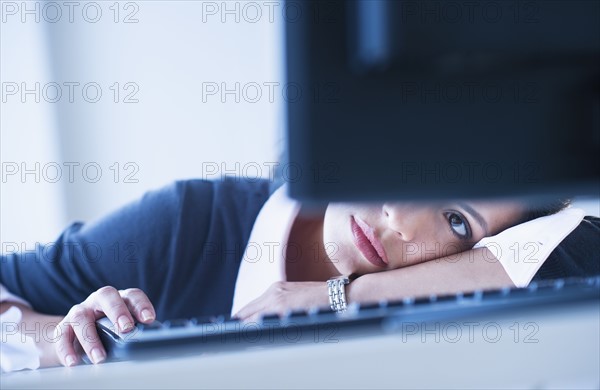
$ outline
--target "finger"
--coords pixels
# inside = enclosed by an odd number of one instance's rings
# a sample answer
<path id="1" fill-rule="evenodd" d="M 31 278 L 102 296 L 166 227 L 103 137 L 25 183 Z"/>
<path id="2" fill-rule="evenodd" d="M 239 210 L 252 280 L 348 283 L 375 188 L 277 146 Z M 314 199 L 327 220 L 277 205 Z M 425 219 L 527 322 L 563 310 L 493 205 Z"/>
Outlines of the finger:
<path id="1" fill-rule="evenodd" d="M 249 303 L 237 312 L 233 317 L 242 320 L 244 320 L 256 312 L 260 306 L 259 298 L 257 298 Z"/>
<path id="2" fill-rule="evenodd" d="M 276 315 L 280 317 L 284 314 L 271 308 L 261 307 L 256 306 L 251 308 L 244 308 L 244 312 L 240 311 L 241 314 L 236 314 L 236 318 L 237 318 L 243 322 L 247 323 L 256 322 L 262 321 L 262 318 L 266 315 Z"/>
<path id="3" fill-rule="evenodd" d="M 258 312 L 257 312 L 244 319 L 243 322 L 247 324 L 254 324 L 258 323 L 261 319 L 262 317 L 262 313 Z"/>
<path id="4" fill-rule="evenodd" d="M 79 354 L 74 349 L 75 334 L 72 328 L 67 324 L 60 322 L 54 330 L 55 350 L 56 354 L 61 364 L 68 367 L 77 364 Z"/>
<path id="5" fill-rule="evenodd" d="M 243 320 L 249 318 L 257 313 L 262 313 L 266 312 L 273 313 L 278 312 L 277 307 L 281 306 L 278 303 L 280 299 L 282 291 L 285 291 L 286 287 L 289 283 L 287 282 L 275 282 L 260 296 L 243 307 L 235 316 Z"/>
<path id="6" fill-rule="evenodd" d="M 139 322 L 151 323 L 156 317 L 156 313 L 152 304 L 146 294 L 141 290 L 137 288 L 132 288 L 119 291 L 121 296 L 129 310 Z"/>
<path id="7" fill-rule="evenodd" d="M 75 339 L 74 344 L 73 342 L 73 347 L 77 356 L 80 357 L 84 355 L 85 353 L 80 343 Z"/>
<path id="8" fill-rule="evenodd" d="M 74 333 L 82 348 L 94 364 L 102 362 L 106 357 L 106 353 L 98 335 L 95 324 L 96 318 L 94 310 L 81 304 L 73 306 L 66 318 L 67 322 L 65 321 L 69 327 Z"/>
<path id="9" fill-rule="evenodd" d="M 232 316 L 232 319 L 243 321 L 247 320 L 245 319 L 247 318 L 255 312 L 244 308 L 239 311 L 239 312 Z"/>
<path id="10" fill-rule="evenodd" d="M 127 332 L 133 329 L 134 325 L 134 319 L 129 309 L 118 291 L 114 287 L 106 286 L 98 290 L 88 298 L 90 304 L 97 312 L 104 313 L 118 328 L 119 332 Z"/>

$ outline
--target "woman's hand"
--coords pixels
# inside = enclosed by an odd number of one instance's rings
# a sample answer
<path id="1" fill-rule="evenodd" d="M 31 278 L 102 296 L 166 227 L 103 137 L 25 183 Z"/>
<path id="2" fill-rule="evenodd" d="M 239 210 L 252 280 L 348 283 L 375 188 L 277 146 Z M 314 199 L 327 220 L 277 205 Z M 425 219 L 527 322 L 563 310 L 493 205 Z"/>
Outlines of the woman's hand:
<path id="1" fill-rule="evenodd" d="M 246 321 L 257 321 L 263 314 L 275 313 L 281 315 L 290 310 L 295 309 L 306 309 L 317 306 L 329 306 L 328 290 L 326 282 L 292 282 L 280 281 L 271 285 L 265 293 L 241 309 L 241 310 L 233 316 Z"/>
<path id="2" fill-rule="evenodd" d="M 144 292 L 136 288 L 118 290 L 113 287 L 107 286 L 101 288 L 90 295 L 83 303 L 73 306 L 56 328 L 54 338 L 56 342 L 55 351 L 60 362 L 65 366 L 75 365 L 79 360 L 79 356 L 75 349 L 78 343 L 94 364 L 104 361 L 106 357 L 106 353 L 97 333 L 95 325 L 96 320 L 105 316 L 113 322 L 120 332 L 128 332 L 134 329 L 134 322 L 150 323 L 155 319 L 156 315 L 152 304 Z"/>

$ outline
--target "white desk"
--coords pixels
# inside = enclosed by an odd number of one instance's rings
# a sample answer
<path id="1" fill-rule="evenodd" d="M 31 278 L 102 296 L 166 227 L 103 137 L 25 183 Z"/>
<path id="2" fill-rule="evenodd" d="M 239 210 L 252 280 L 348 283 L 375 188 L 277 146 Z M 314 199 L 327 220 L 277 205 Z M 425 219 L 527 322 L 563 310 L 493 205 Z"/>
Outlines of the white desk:
<path id="1" fill-rule="evenodd" d="M 96 366 L 80 366 L 72 368 L 55 368 L 3 374 L 0 383 L 2 389 L 17 388 L 170 388 L 484 388 L 600 388 L 600 306 L 595 303 L 560 311 L 544 310 L 503 319 L 491 316 L 472 319 L 480 325 L 465 325 L 463 319 L 456 322 L 463 335 L 457 338 L 457 326 L 440 323 L 438 332 L 407 335 L 396 334 L 375 336 L 326 344 L 299 345 L 240 352 L 222 353 L 158 361 L 109 363 Z M 414 333 L 413 324 L 407 324 L 408 333 Z M 521 331 L 516 333 L 515 322 Z"/>

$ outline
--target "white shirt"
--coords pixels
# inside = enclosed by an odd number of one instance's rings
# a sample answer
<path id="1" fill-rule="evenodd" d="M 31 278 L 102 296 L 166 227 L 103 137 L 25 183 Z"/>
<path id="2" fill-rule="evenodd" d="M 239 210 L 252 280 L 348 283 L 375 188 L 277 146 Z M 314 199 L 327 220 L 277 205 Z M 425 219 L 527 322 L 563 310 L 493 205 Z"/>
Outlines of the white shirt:
<path id="1" fill-rule="evenodd" d="M 240 267 L 234 292 L 232 316 L 253 300 L 261 296 L 274 282 L 286 280 L 285 265 L 285 250 L 293 222 L 300 211 L 300 203 L 287 197 L 285 185 L 275 191 L 262 207 L 254 224 Z M 526 287 L 547 258 L 563 239 L 576 228 L 583 218 L 584 212 L 579 209 L 569 208 L 553 215 L 539 218 L 510 228 L 495 236 L 482 239 L 474 247 L 487 247 L 501 263 L 510 278 L 517 287 Z M 7 371 L 28 368 L 37 368 L 39 364 L 38 354 L 33 352 L 29 343 L 22 343 L 20 337 L 4 338 L 4 325 L 6 321 L 14 322 L 18 311 L 19 320 L 21 315 L 19 308 L 13 308 L 0 316 L 3 325 L 2 332 L 2 370 Z M 0 284 L 0 302 L 6 301 L 28 303 L 11 294 Z"/>
<path id="2" fill-rule="evenodd" d="M 284 185 L 277 189 L 262 207 L 254 224 L 239 270 L 235 288 L 231 315 L 235 314 L 250 302 L 264 293 L 267 288 L 276 282 L 286 280 L 285 265 L 285 245 L 288 241 L 293 222 L 300 210 L 300 203 L 287 197 L 286 192 L 288 186 Z"/>
<path id="3" fill-rule="evenodd" d="M 487 247 L 500 262 L 516 287 L 526 287 L 553 250 L 579 225 L 585 214 L 583 210 L 574 208 L 568 208 L 556 214 L 539 218 L 510 228 L 495 236 L 483 238 L 474 247 Z"/>

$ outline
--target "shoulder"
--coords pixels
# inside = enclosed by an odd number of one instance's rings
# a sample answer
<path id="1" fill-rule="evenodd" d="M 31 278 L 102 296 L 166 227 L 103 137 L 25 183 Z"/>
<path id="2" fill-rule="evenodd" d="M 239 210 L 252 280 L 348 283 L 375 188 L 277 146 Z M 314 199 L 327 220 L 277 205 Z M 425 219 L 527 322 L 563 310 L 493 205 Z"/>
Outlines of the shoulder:
<path id="1" fill-rule="evenodd" d="M 570 277 L 584 277 L 600 274 L 600 218 L 593 216 L 586 216 L 580 223 L 558 246 L 550 255 L 537 274 L 535 279 L 548 279 Z"/>
<path id="2" fill-rule="evenodd" d="M 242 232 L 243 237 L 248 234 L 260 210 L 272 194 L 272 185 L 268 180 L 260 179 L 245 179 L 235 177 L 217 181 L 200 180 L 202 179 L 177 181 L 159 191 L 159 197 L 167 198 L 171 207 L 177 207 L 175 215 L 181 215 L 180 220 L 205 220 L 213 228 L 220 226 L 229 232 L 233 230 Z"/>
<path id="3" fill-rule="evenodd" d="M 264 202 L 271 195 L 271 190 L 269 181 L 262 179 L 227 178 L 226 180 L 216 181 L 200 179 L 178 180 L 160 188 L 146 192 L 142 198 L 141 202 L 164 207 L 184 206 L 188 203 L 201 204 L 225 203 L 230 202 L 241 203 Z"/>
<path id="4" fill-rule="evenodd" d="M 186 235 L 190 232 L 207 231 L 216 223 L 215 218 L 228 220 L 228 225 L 242 222 L 244 226 L 253 223 L 259 210 L 269 197 L 269 189 L 267 180 L 250 181 L 239 179 L 216 181 L 194 179 L 175 181 L 159 188 L 147 191 L 142 197 L 82 227 L 80 223 L 72 233 L 94 232 L 103 236 L 114 234 L 123 235 L 124 231 L 140 240 L 144 237 L 171 237 L 175 235 Z"/>

